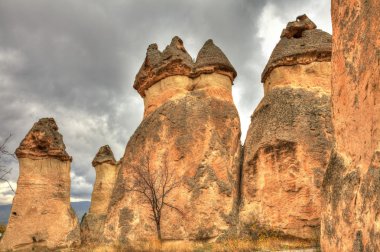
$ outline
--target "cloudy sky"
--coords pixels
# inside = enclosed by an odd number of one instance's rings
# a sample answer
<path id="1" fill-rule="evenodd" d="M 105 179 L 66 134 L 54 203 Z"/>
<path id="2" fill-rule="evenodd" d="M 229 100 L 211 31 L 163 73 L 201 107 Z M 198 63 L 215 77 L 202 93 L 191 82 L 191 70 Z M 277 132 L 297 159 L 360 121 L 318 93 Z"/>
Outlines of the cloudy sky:
<path id="1" fill-rule="evenodd" d="M 58 1 L 44 0 L 0 0 L 0 142 L 12 132 L 13 137 L 7 146 L 11 152 L 15 150 L 34 122 L 43 117 L 54 117 L 64 138 L 68 153 L 73 156 L 72 171 L 72 201 L 90 200 L 95 174 L 91 162 L 99 147 L 106 144 L 111 146 L 117 159 L 121 158 L 128 140 L 141 121 L 143 114 L 143 100 L 132 87 L 135 76 L 144 59 L 147 46 L 156 42 L 162 50 L 176 34 L 183 39 L 186 48 L 193 58 L 206 40 L 210 38 L 223 50 L 238 72 L 233 89 L 234 99 L 241 117 L 243 143 L 250 120 L 250 116 L 263 95 L 260 75 L 286 23 L 295 20 L 296 16 L 305 13 L 316 23 L 319 28 L 331 33 L 330 1 L 324 0 L 303 1 L 299 0 L 251 0 L 193 0 L 189 1 L 101 0 L 64 0 Z M 13 194 L 4 183 L 0 185 L 0 204 L 12 203 Z M 15 187 L 18 175 L 18 164 L 16 160 L 5 163 L 14 169 L 8 178 Z"/>

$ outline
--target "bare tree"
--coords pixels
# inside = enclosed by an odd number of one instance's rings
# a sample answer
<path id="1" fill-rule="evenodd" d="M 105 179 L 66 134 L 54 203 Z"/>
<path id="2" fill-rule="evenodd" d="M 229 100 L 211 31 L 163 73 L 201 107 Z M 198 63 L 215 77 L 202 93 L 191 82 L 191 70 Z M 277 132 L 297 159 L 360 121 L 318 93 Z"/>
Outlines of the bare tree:
<path id="1" fill-rule="evenodd" d="M 142 195 L 145 200 L 144 202 L 150 205 L 151 209 L 151 219 L 156 223 L 157 236 L 160 241 L 161 239 L 161 229 L 162 209 L 166 206 L 176 211 L 182 215 L 184 215 L 181 210 L 167 201 L 169 194 L 180 185 L 180 181 L 175 177 L 173 172 L 169 172 L 166 157 L 162 166 L 156 169 L 151 166 L 149 157 L 144 157 L 138 165 L 132 165 L 132 177 L 133 181 L 131 186 L 127 188 L 127 190 L 137 192 Z"/>
<path id="2" fill-rule="evenodd" d="M 12 168 L 8 168 L 3 165 L 2 166 L 3 161 L 6 156 L 14 158 L 15 157 L 13 153 L 10 153 L 7 149 L 7 144 L 11 138 L 12 137 L 11 133 L 3 142 L 4 143 L 0 144 L 0 182 L 6 182 L 9 186 L 12 191 L 15 192 L 8 179 L 7 180 L 7 175 L 11 173 Z"/>

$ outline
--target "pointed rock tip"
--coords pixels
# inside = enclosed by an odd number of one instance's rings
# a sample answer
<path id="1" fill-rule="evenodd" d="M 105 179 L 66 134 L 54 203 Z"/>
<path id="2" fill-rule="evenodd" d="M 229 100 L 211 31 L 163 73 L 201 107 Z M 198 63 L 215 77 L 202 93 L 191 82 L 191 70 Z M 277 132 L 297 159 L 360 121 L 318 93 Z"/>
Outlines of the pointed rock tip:
<path id="1" fill-rule="evenodd" d="M 148 51 L 151 50 L 158 50 L 158 45 L 155 43 L 153 43 L 149 45 L 147 49 Z"/>
<path id="2" fill-rule="evenodd" d="M 58 127 L 54 119 L 55 118 L 40 118 L 33 126 L 22 141 L 17 149 L 15 153 L 18 158 L 30 158 L 34 159 L 45 158 L 53 158 L 58 159 L 63 161 L 72 160 L 72 159 L 67 153 L 65 149 L 65 144 L 64 144 L 62 135 L 58 131 Z"/>
<path id="3" fill-rule="evenodd" d="M 237 74 L 236 71 L 224 53 L 219 47 L 215 45 L 212 39 L 208 39 L 204 44 L 197 56 L 195 66 L 198 70 L 200 70 L 205 67 L 214 67 L 215 70 L 219 70 L 228 72 L 232 73 L 233 78 L 235 78 Z"/>
<path id="4" fill-rule="evenodd" d="M 170 45 L 179 45 L 177 44 L 183 45 L 183 40 L 178 36 L 174 36 L 171 41 Z"/>
<path id="5" fill-rule="evenodd" d="M 94 167 L 100 164 L 105 163 L 116 164 L 116 160 L 115 159 L 112 151 L 109 145 L 105 145 L 101 147 L 100 147 L 93 161 L 92 160 L 92 164 Z"/>
<path id="6" fill-rule="evenodd" d="M 208 39 L 204 44 L 204 46 L 207 45 L 214 45 L 214 43 L 212 39 Z"/>
<path id="7" fill-rule="evenodd" d="M 192 61 L 191 57 L 186 50 L 184 46 L 183 40 L 178 36 L 174 36 L 171 41 L 170 45 L 166 47 L 165 51 L 163 52 L 170 50 L 170 48 L 175 48 L 182 51 L 184 54 L 185 52 L 184 58 L 189 58 L 186 60 L 190 59 Z"/>

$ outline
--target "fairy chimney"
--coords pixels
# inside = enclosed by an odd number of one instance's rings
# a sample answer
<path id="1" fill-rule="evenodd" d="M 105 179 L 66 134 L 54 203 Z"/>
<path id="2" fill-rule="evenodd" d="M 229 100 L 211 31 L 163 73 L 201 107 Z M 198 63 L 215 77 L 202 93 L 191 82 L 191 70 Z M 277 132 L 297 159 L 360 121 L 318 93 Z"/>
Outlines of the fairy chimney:
<path id="1" fill-rule="evenodd" d="M 84 217 L 81 223 L 81 234 L 82 242 L 86 244 L 102 242 L 100 238 L 102 234 L 105 220 L 107 216 L 110 201 L 116 178 L 118 167 L 111 148 L 107 145 L 101 147 L 92 162 L 92 164 L 96 172 L 96 177 L 91 199 L 91 203 L 89 211 Z"/>
<path id="2" fill-rule="evenodd" d="M 106 221 L 104 237 L 110 241 L 122 243 L 139 241 L 152 237 L 157 237 L 158 227 L 152 219 L 152 213 L 149 201 L 141 192 L 141 175 L 154 178 L 153 183 L 156 191 L 165 191 L 165 203 L 162 209 L 160 228 L 160 238 L 167 240 L 212 240 L 230 235 L 236 216 L 236 199 L 238 172 L 240 153 L 240 123 L 238 113 L 232 99 L 232 83 L 237 73 L 223 52 L 209 39 L 200 51 L 195 63 L 187 52 L 180 38 L 174 37 L 171 43 L 163 52 L 159 51 L 156 44 L 149 45 L 144 63 L 136 76 L 134 87 L 144 99 L 145 111 L 143 120 L 127 144 L 123 160 L 111 200 L 110 213 Z M 165 190 L 158 181 L 167 180 Z"/>
<path id="3" fill-rule="evenodd" d="M 335 140 L 334 149 L 324 178 L 323 189 L 323 199 L 324 205 L 321 224 L 321 247 L 323 251 L 380 251 L 380 107 L 378 101 L 380 97 L 380 38 L 379 24 L 380 20 L 380 2 L 376 0 L 357 0 L 341 1 L 333 0 L 331 8 L 333 29 L 332 88 L 333 120 Z"/>
<path id="4" fill-rule="evenodd" d="M 315 24 L 305 15 L 301 15 L 296 21 L 288 23 L 262 74 L 262 81 L 264 85 L 264 96 L 251 118 L 251 122 L 244 145 L 244 155 L 242 175 L 242 204 L 240 214 L 240 232 L 259 235 L 261 232 L 286 238 L 291 237 L 310 241 L 314 244 L 318 242 L 321 210 L 321 186 L 332 146 L 332 133 L 330 101 L 330 81 L 331 35 L 316 28 Z"/>
<path id="5" fill-rule="evenodd" d="M 51 249 L 64 247 L 68 247 L 80 244 L 80 232 L 77 218 L 73 210 L 70 205 L 70 172 L 71 157 L 66 152 L 62 136 L 58 131 L 58 127 L 53 118 L 43 118 L 33 125 L 32 129 L 28 133 L 19 146 L 16 151 L 16 155 L 19 161 L 19 176 L 17 184 L 17 190 L 13 202 L 10 216 L 6 231 L 0 245 L 2 250 L 24 249 L 29 250 L 40 248 L 46 248 Z"/>

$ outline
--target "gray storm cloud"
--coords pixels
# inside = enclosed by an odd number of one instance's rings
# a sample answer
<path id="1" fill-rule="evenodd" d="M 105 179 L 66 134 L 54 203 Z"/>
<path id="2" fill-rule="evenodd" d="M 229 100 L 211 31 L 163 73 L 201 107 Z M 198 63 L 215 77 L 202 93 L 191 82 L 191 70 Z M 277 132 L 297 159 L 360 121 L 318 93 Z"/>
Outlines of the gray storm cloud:
<path id="1" fill-rule="evenodd" d="M 210 37 L 224 51 L 238 72 L 234 87 L 233 95 L 241 117 L 243 140 L 250 121 L 250 116 L 263 94 L 260 77 L 270 52 L 277 42 L 282 28 L 299 14 L 307 13 L 322 29 L 331 32 L 329 1 L 263 1 L 216 1 L 121 1 L 117 0 L 103 1 L 76 0 L 58 1 L 0 0 L 0 141 L 11 133 L 13 137 L 8 147 L 13 152 L 35 121 L 42 117 L 55 117 L 64 139 L 68 153 L 73 156 L 72 171 L 72 200 L 90 199 L 95 173 L 90 163 L 101 145 L 108 144 L 112 147 L 117 158 L 122 156 L 127 142 L 142 119 L 143 101 L 132 87 L 135 75 L 143 62 L 147 46 L 151 43 L 157 43 L 162 50 L 175 35 L 180 35 L 193 58 L 204 43 Z M 11 203 L 12 196 L 5 183 L 0 185 L 0 204 Z M 13 169 L 10 179 L 14 186 L 18 176 L 18 164 L 15 160 L 10 165 Z"/>

